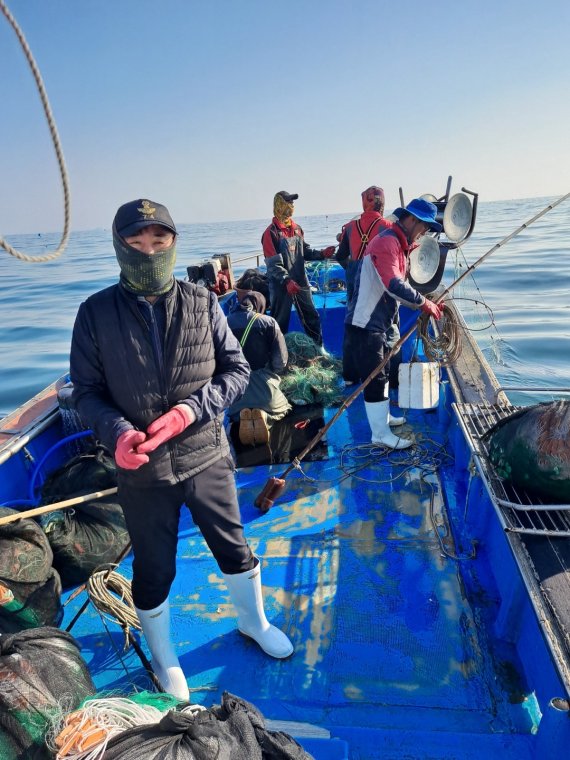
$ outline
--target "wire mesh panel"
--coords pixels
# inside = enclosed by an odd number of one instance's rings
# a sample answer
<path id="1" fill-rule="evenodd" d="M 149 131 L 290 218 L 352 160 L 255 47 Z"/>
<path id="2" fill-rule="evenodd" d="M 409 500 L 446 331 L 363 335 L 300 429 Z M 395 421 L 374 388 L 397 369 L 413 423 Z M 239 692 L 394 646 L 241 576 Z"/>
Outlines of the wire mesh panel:
<path id="1" fill-rule="evenodd" d="M 468 443 L 479 472 L 486 485 L 488 492 L 502 516 L 505 529 L 517 532 L 540 535 L 570 536 L 570 504 L 545 504 L 539 497 L 513 485 L 500 477 L 490 462 L 486 434 L 497 422 L 508 417 L 521 408 L 513 405 L 473 404 L 464 404 L 454 403 L 453 408 Z"/>

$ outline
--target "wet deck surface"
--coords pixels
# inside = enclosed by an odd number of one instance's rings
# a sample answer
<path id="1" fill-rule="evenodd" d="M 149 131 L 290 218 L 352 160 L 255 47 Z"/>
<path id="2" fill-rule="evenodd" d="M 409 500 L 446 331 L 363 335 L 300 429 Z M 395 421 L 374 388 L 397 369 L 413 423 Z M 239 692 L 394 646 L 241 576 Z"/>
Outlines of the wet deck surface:
<path id="1" fill-rule="evenodd" d="M 262 515 L 252 504 L 270 475 L 281 475 L 284 465 L 242 467 L 237 473 L 238 490 L 247 539 L 261 559 L 267 618 L 289 634 L 296 653 L 286 661 L 274 661 L 237 632 L 234 615 L 220 572 L 185 510 L 180 533 L 177 576 L 171 595 L 174 640 L 195 701 L 208 705 L 218 701 L 225 689 L 253 702 L 267 718 L 305 722 L 333 729 L 343 726 L 362 727 L 364 731 L 406 729 L 432 731 L 482 734 L 532 730 L 532 715 L 517 702 L 516 665 L 487 639 L 483 624 L 486 616 L 492 617 L 494 600 L 481 591 L 474 597 L 472 590 L 483 588 L 485 569 L 468 558 L 471 544 L 448 525 L 441 475 L 428 470 L 452 468 L 436 412 L 412 412 L 407 415 L 418 444 L 412 451 L 387 454 L 381 448 L 364 445 L 370 436 L 359 398 L 329 431 L 321 460 L 307 461 L 289 477 L 287 489 L 268 514 Z M 133 651 L 122 656 L 123 636 L 114 623 L 107 623 L 111 636 L 104 632 L 98 613 L 89 606 L 72 632 L 83 646 L 83 653 L 99 689 L 148 688 L 146 675 Z M 70 619 L 82 598 L 68 607 L 65 620 Z M 125 576 L 131 574 L 128 560 L 119 569 Z M 327 420 L 335 410 L 325 410 Z"/>

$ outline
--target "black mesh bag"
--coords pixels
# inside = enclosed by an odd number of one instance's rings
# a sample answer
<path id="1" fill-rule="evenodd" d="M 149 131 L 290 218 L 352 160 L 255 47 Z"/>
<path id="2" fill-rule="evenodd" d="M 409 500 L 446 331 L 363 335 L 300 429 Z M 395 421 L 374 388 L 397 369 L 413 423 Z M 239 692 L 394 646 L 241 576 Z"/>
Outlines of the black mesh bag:
<path id="1" fill-rule="evenodd" d="M 214 758 L 237 760 L 313 760 L 311 756 L 290 736 L 282 732 L 267 730 L 263 715 L 251 704 L 224 691 L 221 705 L 195 713 L 188 713 L 172 711 L 163 717 L 159 723 L 130 729 L 111 739 L 104 755 L 105 760 L 131 760 L 135 757 L 139 760 L 210 760 Z"/>
<path id="2" fill-rule="evenodd" d="M 114 562 L 129 542 L 129 538 L 122 510 L 114 494 L 102 499 L 89 500 L 74 507 L 56 511 L 42 516 L 41 522 L 52 549 L 54 557 L 53 564 L 60 574 L 65 589 L 86 581 L 97 566 Z M 115 487 L 117 483 L 115 462 L 105 448 L 97 447 L 91 451 L 73 458 L 61 468 L 51 474 L 42 486 L 41 499 L 43 505 Z"/>

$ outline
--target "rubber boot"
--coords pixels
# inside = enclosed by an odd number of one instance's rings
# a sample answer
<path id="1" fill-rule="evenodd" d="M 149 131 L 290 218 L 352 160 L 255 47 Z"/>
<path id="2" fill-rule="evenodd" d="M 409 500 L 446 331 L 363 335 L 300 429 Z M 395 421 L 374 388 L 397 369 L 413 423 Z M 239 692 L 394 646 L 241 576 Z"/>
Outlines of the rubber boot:
<path id="1" fill-rule="evenodd" d="M 389 425 L 393 427 L 396 427 L 405 424 L 407 418 L 403 417 L 396 417 L 389 413 L 388 420 Z"/>
<path id="2" fill-rule="evenodd" d="M 279 659 L 288 657 L 294 652 L 293 645 L 285 634 L 267 621 L 264 610 L 263 601 L 260 566 L 259 562 L 253 569 L 242 573 L 232 575 L 222 574 L 238 616 L 238 629 L 242 634 L 255 640 L 266 654 Z"/>
<path id="3" fill-rule="evenodd" d="M 412 441 L 408 439 L 402 438 L 393 434 L 389 426 L 389 399 L 378 402 L 365 402 L 366 413 L 372 433 L 371 439 L 373 443 L 380 443 L 392 449 L 405 449 L 412 445 Z"/>
<path id="4" fill-rule="evenodd" d="M 170 639 L 170 607 L 168 597 L 162 604 L 152 610 L 141 610 L 135 607 L 147 644 L 152 656 L 152 667 L 164 691 L 184 701 L 189 701 L 189 691 L 185 676 L 181 668 Z"/>

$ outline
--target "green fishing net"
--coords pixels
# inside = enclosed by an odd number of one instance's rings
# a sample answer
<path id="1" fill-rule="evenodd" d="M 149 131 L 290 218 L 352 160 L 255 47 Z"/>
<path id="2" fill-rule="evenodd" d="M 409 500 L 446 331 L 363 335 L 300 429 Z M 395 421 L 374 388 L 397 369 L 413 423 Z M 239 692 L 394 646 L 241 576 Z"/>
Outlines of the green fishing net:
<path id="1" fill-rule="evenodd" d="M 325 407 L 335 406 L 341 403 L 343 396 L 341 381 L 342 377 L 342 361 L 325 352 L 306 334 L 299 332 L 290 332 L 285 335 L 289 358 L 286 370 L 281 380 L 281 389 L 290 402 L 297 405 L 320 404 Z"/>

